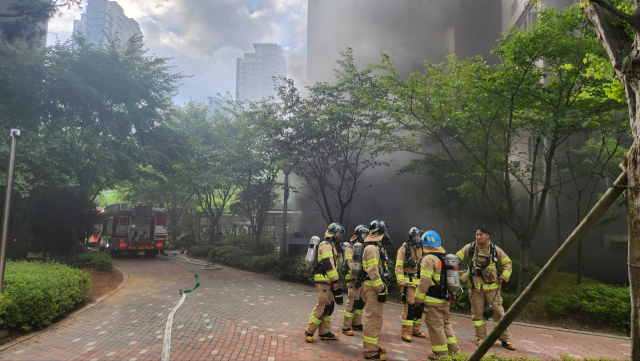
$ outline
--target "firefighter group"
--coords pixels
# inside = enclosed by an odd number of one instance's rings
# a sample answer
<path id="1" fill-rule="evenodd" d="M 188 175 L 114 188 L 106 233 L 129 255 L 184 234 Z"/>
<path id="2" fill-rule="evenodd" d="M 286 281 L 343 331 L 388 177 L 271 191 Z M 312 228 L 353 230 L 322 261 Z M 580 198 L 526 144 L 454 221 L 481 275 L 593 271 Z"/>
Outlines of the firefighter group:
<path id="1" fill-rule="evenodd" d="M 504 251 L 491 242 L 489 229 L 478 227 L 475 232 L 475 241 L 465 246 L 454 255 L 445 253 L 440 235 L 434 231 L 425 231 L 413 226 L 408 233 L 408 240 L 398 249 L 395 265 L 396 280 L 401 290 L 403 309 L 399 335 L 404 342 L 412 342 L 414 337 L 425 338 L 426 334 L 420 330 L 423 317 L 431 346 L 430 359 L 457 353 L 459 349 L 449 314 L 450 304 L 457 299 L 456 293 L 461 290 L 460 282 L 467 282 L 477 345 L 486 337 L 486 320 L 492 318 L 494 323 L 498 323 L 504 314 L 500 292 L 501 285 L 510 279 L 512 262 Z M 339 335 L 331 331 L 331 318 L 336 306 L 345 303 L 341 325 L 342 333 L 347 336 L 354 336 L 355 331 L 362 331 L 364 358 L 376 360 L 386 360 L 384 347 L 378 346 L 383 320 L 383 305 L 387 300 L 390 275 L 387 266 L 388 259 L 385 246 L 392 243 L 387 231 L 389 227 L 386 222 L 374 220 L 369 226 L 359 225 L 350 240 L 343 242 L 344 227 L 336 222 L 329 225 L 322 240 L 318 237 L 312 237 L 306 259 L 309 274 L 313 274 L 318 301 L 310 316 L 305 332 L 305 340 L 311 343 L 317 330 L 321 340 L 337 340 Z M 504 348 L 514 350 L 508 329 L 499 338 Z M 338 267 L 342 268 L 347 289 L 347 301 L 343 302 L 343 291 L 340 287 Z M 459 271 L 459 265 L 468 265 L 466 272 Z"/>

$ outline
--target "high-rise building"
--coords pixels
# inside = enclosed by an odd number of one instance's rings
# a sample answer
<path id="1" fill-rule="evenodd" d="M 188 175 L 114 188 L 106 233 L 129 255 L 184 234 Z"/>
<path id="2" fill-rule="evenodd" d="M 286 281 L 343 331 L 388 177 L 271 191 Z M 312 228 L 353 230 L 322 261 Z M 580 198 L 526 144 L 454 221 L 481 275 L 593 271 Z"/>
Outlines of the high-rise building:
<path id="1" fill-rule="evenodd" d="M 273 77 L 282 76 L 286 77 L 287 73 L 286 62 L 281 45 L 275 44 L 265 44 L 253 43 L 255 53 L 245 53 L 243 58 L 237 58 L 236 81 L 236 100 L 245 100 L 256 101 L 269 96 L 276 96 Z"/>
<path id="2" fill-rule="evenodd" d="M 86 8 L 86 12 L 81 14 L 81 20 L 74 20 L 74 32 L 82 32 L 90 43 L 98 43 L 105 38 L 107 34 L 114 36 L 122 42 L 126 42 L 131 36 L 138 34 L 142 34 L 138 24 L 135 20 L 125 16 L 123 8 L 115 1 L 103 0 L 88 0 Z"/>

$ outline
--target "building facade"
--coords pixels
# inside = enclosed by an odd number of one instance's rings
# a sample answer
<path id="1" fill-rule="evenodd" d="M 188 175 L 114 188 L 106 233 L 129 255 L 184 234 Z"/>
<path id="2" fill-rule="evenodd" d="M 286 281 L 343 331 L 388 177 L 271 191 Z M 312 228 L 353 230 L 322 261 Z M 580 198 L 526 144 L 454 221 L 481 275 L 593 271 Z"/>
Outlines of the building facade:
<path id="1" fill-rule="evenodd" d="M 277 44 L 269 44 L 253 43 L 255 53 L 245 53 L 243 58 L 237 58 L 236 81 L 236 100 L 242 100 L 257 101 L 269 96 L 276 96 L 273 77 L 281 76 L 286 77 L 287 73 L 286 60 L 281 46 Z"/>
<path id="2" fill-rule="evenodd" d="M 104 39 L 108 35 L 112 36 L 124 43 L 131 37 L 137 34 L 142 34 L 138 23 L 133 19 L 126 16 L 122 7 L 116 1 L 102 0 L 88 0 L 85 13 L 81 13 L 81 20 L 74 20 L 74 32 L 81 32 L 89 42 L 97 44 Z"/>

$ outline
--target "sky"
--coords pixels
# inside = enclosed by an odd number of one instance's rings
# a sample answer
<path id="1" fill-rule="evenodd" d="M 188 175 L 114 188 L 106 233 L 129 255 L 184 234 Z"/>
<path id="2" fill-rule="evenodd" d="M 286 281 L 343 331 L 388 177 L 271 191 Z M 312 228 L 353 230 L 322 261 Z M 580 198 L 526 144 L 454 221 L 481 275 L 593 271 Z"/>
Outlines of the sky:
<path id="1" fill-rule="evenodd" d="M 175 65 L 175 69 L 193 77 L 184 79 L 174 102 L 179 105 L 189 101 L 208 102 L 207 97 L 228 92 L 235 93 L 236 59 L 254 51 L 252 43 L 277 43 L 283 47 L 288 69 L 287 75 L 301 85 L 306 79 L 307 29 L 307 0 L 116 0 L 127 16 L 136 20 L 139 24 L 150 53 L 160 57 L 172 57 L 170 64 Z M 64 9 L 62 16 L 53 18 L 49 24 L 48 45 L 70 39 L 73 28 L 73 20 L 79 19 L 84 9 Z"/>

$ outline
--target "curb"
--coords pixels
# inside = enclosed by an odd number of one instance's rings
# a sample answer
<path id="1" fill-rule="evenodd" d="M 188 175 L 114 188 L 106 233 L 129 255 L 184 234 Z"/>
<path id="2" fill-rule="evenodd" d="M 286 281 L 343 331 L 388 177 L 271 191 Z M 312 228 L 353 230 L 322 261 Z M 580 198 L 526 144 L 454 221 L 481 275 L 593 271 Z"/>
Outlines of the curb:
<path id="1" fill-rule="evenodd" d="M 121 289 L 127 282 L 129 277 L 127 272 L 120 268 L 114 265 L 113 267 L 117 270 L 122 273 L 123 277 L 123 281 L 121 283 L 116 289 L 105 295 L 99 298 L 94 302 L 83 307 L 67 317 L 65 317 L 65 320 L 72 319 L 78 315 L 82 314 L 87 310 L 97 305 Z M 18 345 L 35 337 L 43 333 L 49 331 L 53 331 L 49 327 L 53 326 L 51 325 L 46 328 L 41 330 L 25 336 L 4 345 L 0 347 L 0 352 L 4 351 Z"/>
<path id="2" fill-rule="evenodd" d="M 517 322 L 513 322 L 510 324 L 520 326 L 536 328 L 555 331 L 573 333 L 594 336 L 611 338 L 624 340 L 628 341 L 632 339 L 629 337 L 619 336 L 599 333 L 584 331 L 574 330 L 554 327 L 532 324 Z M 455 313 L 450 313 L 450 315 L 458 316 L 460 317 L 471 318 L 470 315 Z M 404 305 L 392 302 L 388 302 L 386 303 L 396 306 L 402 307 Z"/>

